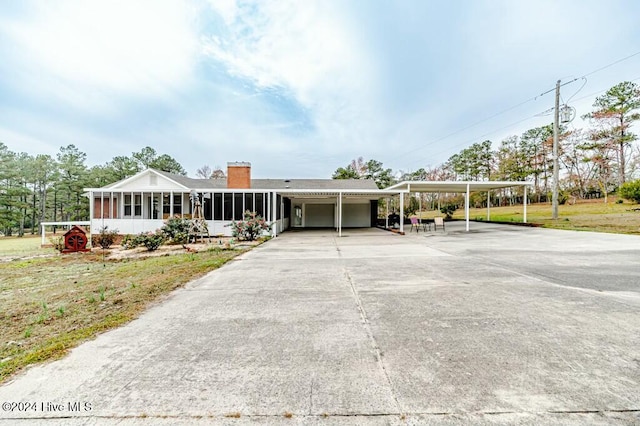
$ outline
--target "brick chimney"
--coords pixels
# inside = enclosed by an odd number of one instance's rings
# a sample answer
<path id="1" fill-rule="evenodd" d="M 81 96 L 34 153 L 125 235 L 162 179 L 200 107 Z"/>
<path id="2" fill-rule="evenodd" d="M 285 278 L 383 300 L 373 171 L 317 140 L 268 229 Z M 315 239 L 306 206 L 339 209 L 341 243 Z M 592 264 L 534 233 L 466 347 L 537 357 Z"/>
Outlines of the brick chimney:
<path id="1" fill-rule="evenodd" d="M 227 162 L 227 188 L 244 189 L 251 189 L 251 164 L 248 162 Z"/>

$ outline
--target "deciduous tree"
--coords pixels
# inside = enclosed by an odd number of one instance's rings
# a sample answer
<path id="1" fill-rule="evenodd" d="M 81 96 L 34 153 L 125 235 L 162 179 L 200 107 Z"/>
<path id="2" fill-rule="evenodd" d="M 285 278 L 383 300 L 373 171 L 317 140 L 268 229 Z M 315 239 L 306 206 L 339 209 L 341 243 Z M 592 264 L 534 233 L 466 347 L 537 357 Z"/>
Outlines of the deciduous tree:
<path id="1" fill-rule="evenodd" d="M 631 124 L 640 119 L 640 114 L 636 111 L 640 109 L 640 87 L 632 82 L 625 81 L 618 84 L 609 89 L 603 96 L 597 97 L 593 105 L 595 110 L 585 116 L 596 123 L 596 127 L 591 133 L 591 138 L 594 142 L 609 146 L 615 149 L 617 167 L 618 185 L 622 185 L 626 179 L 627 148 L 637 139 L 636 135 L 629 130 Z"/>

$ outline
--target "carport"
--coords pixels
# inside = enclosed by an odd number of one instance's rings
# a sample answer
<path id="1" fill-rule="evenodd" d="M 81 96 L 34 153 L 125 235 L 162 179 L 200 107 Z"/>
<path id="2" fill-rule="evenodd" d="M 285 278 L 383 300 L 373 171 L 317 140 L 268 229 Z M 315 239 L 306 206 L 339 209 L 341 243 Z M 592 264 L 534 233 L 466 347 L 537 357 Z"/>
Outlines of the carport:
<path id="1" fill-rule="evenodd" d="M 492 190 L 510 188 L 522 187 L 524 192 L 523 199 L 523 222 L 527 223 L 527 187 L 533 184 L 529 182 L 519 181 L 403 181 L 403 182 L 393 185 L 384 190 L 395 193 L 400 192 L 405 194 L 418 193 L 465 193 L 465 209 L 466 231 L 469 231 L 469 201 L 471 192 L 487 192 L 487 217 L 490 218 L 490 195 Z M 402 218 L 400 221 L 400 232 L 404 232 L 404 197 L 400 196 L 400 213 Z"/>
<path id="2" fill-rule="evenodd" d="M 344 189 L 338 190 L 334 189 L 318 190 L 288 189 L 280 189 L 276 193 L 291 200 L 293 210 L 291 219 L 295 225 L 296 215 L 295 206 L 297 202 L 304 203 L 308 206 L 314 206 L 318 214 L 323 214 L 320 210 L 325 209 L 330 205 L 333 210 L 331 227 L 332 226 L 337 230 L 338 236 L 342 237 L 342 230 L 345 226 L 345 209 L 357 203 L 377 201 L 381 198 L 389 197 L 391 195 L 400 195 L 406 191 L 399 189 L 398 190 L 386 189 L 382 190 L 378 189 L 365 190 L 361 189 Z M 373 213 L 369 213 L 372 224 L 377 218 L 377 212 L 374 218 Z M 321 225 L 326 225 L 329 223 L 323 222 L 315 222 Z M 348 222 L 345 227 L 352 226 Z M 350 215 L 346 215 L 348 220 Z"/>

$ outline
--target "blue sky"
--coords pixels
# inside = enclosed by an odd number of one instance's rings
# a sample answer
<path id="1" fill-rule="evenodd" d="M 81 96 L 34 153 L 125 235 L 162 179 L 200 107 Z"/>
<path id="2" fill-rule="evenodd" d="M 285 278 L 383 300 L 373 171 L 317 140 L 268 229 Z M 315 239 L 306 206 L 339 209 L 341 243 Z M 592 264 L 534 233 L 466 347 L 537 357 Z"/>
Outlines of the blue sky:
<path id="1" fill-rule="evenodd" d="M 453 1 L 311 0 L 287 1 L 185 0 L 41 1 L 5 0 L 0 3 L 0 140 L 13 150 L 55 155 L 61 145 L 74 144 L 88 155 L 88 165 L 104 163 L 117 155 L 128 155 L 148 145 L 177 159 L 192 177 L 202 164 L 225 166 L 227 161 L 251 161 L 254 177 L 297 178 L 326 177 L 355 157 L 374 158 L 398 172 L 438 165 L 472 143 L 490 139 L 496 148 L 501 139 L 553 121 L 551 115 L 538 116 L 553 106 L 553 93 L 533 98 L 554 87 L 556 80 L 578 80 L 562 88 L 562 97 L 582 115 L 590 111 L 595 96 L 625 79 L 640 82 L 640 54 L 597 72 L 591 72 L 640 51 L 640 2 L 633 0 L 463 0 Z M 579 118 L 571 126 L 585 127 Z M 521 106 L 491 117 L 527 100 Z"/>

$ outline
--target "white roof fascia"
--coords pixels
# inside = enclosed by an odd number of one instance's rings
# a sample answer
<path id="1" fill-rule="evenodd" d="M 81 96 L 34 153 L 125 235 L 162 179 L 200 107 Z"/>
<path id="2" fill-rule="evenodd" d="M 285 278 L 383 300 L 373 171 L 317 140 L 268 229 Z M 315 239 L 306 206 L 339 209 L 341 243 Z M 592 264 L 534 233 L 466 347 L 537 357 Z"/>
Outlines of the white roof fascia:
<path id="1" fill-rule="evenodd" d="M 533 182 L 519 181 L 404 181 L 385 189 L 385 191 L 403 191 L 408 192 L 411 187 L 411 192 L 436 192 L 440 191 L 453 192 L 466 192 L 467 184 L 470 190 L 479 191 L 483 191 L 502 188 L 521 186 L 533 186 Z"/>
<path id="2" fill-rule="evenodd" d="M 171 182 L 187 190 L 191 189 L 162 174 L 154 170 L 155 169 L 148 168 L 130 177 L 118 182 L 112 186 L 108 186 L 99 188 L 83 188 L 84 191 L 99 191 L 108 192 L 111 190 L 117 189 L 121 186 L 134 180 L 146 174 L 153 173 L 158 176 Z"/>

